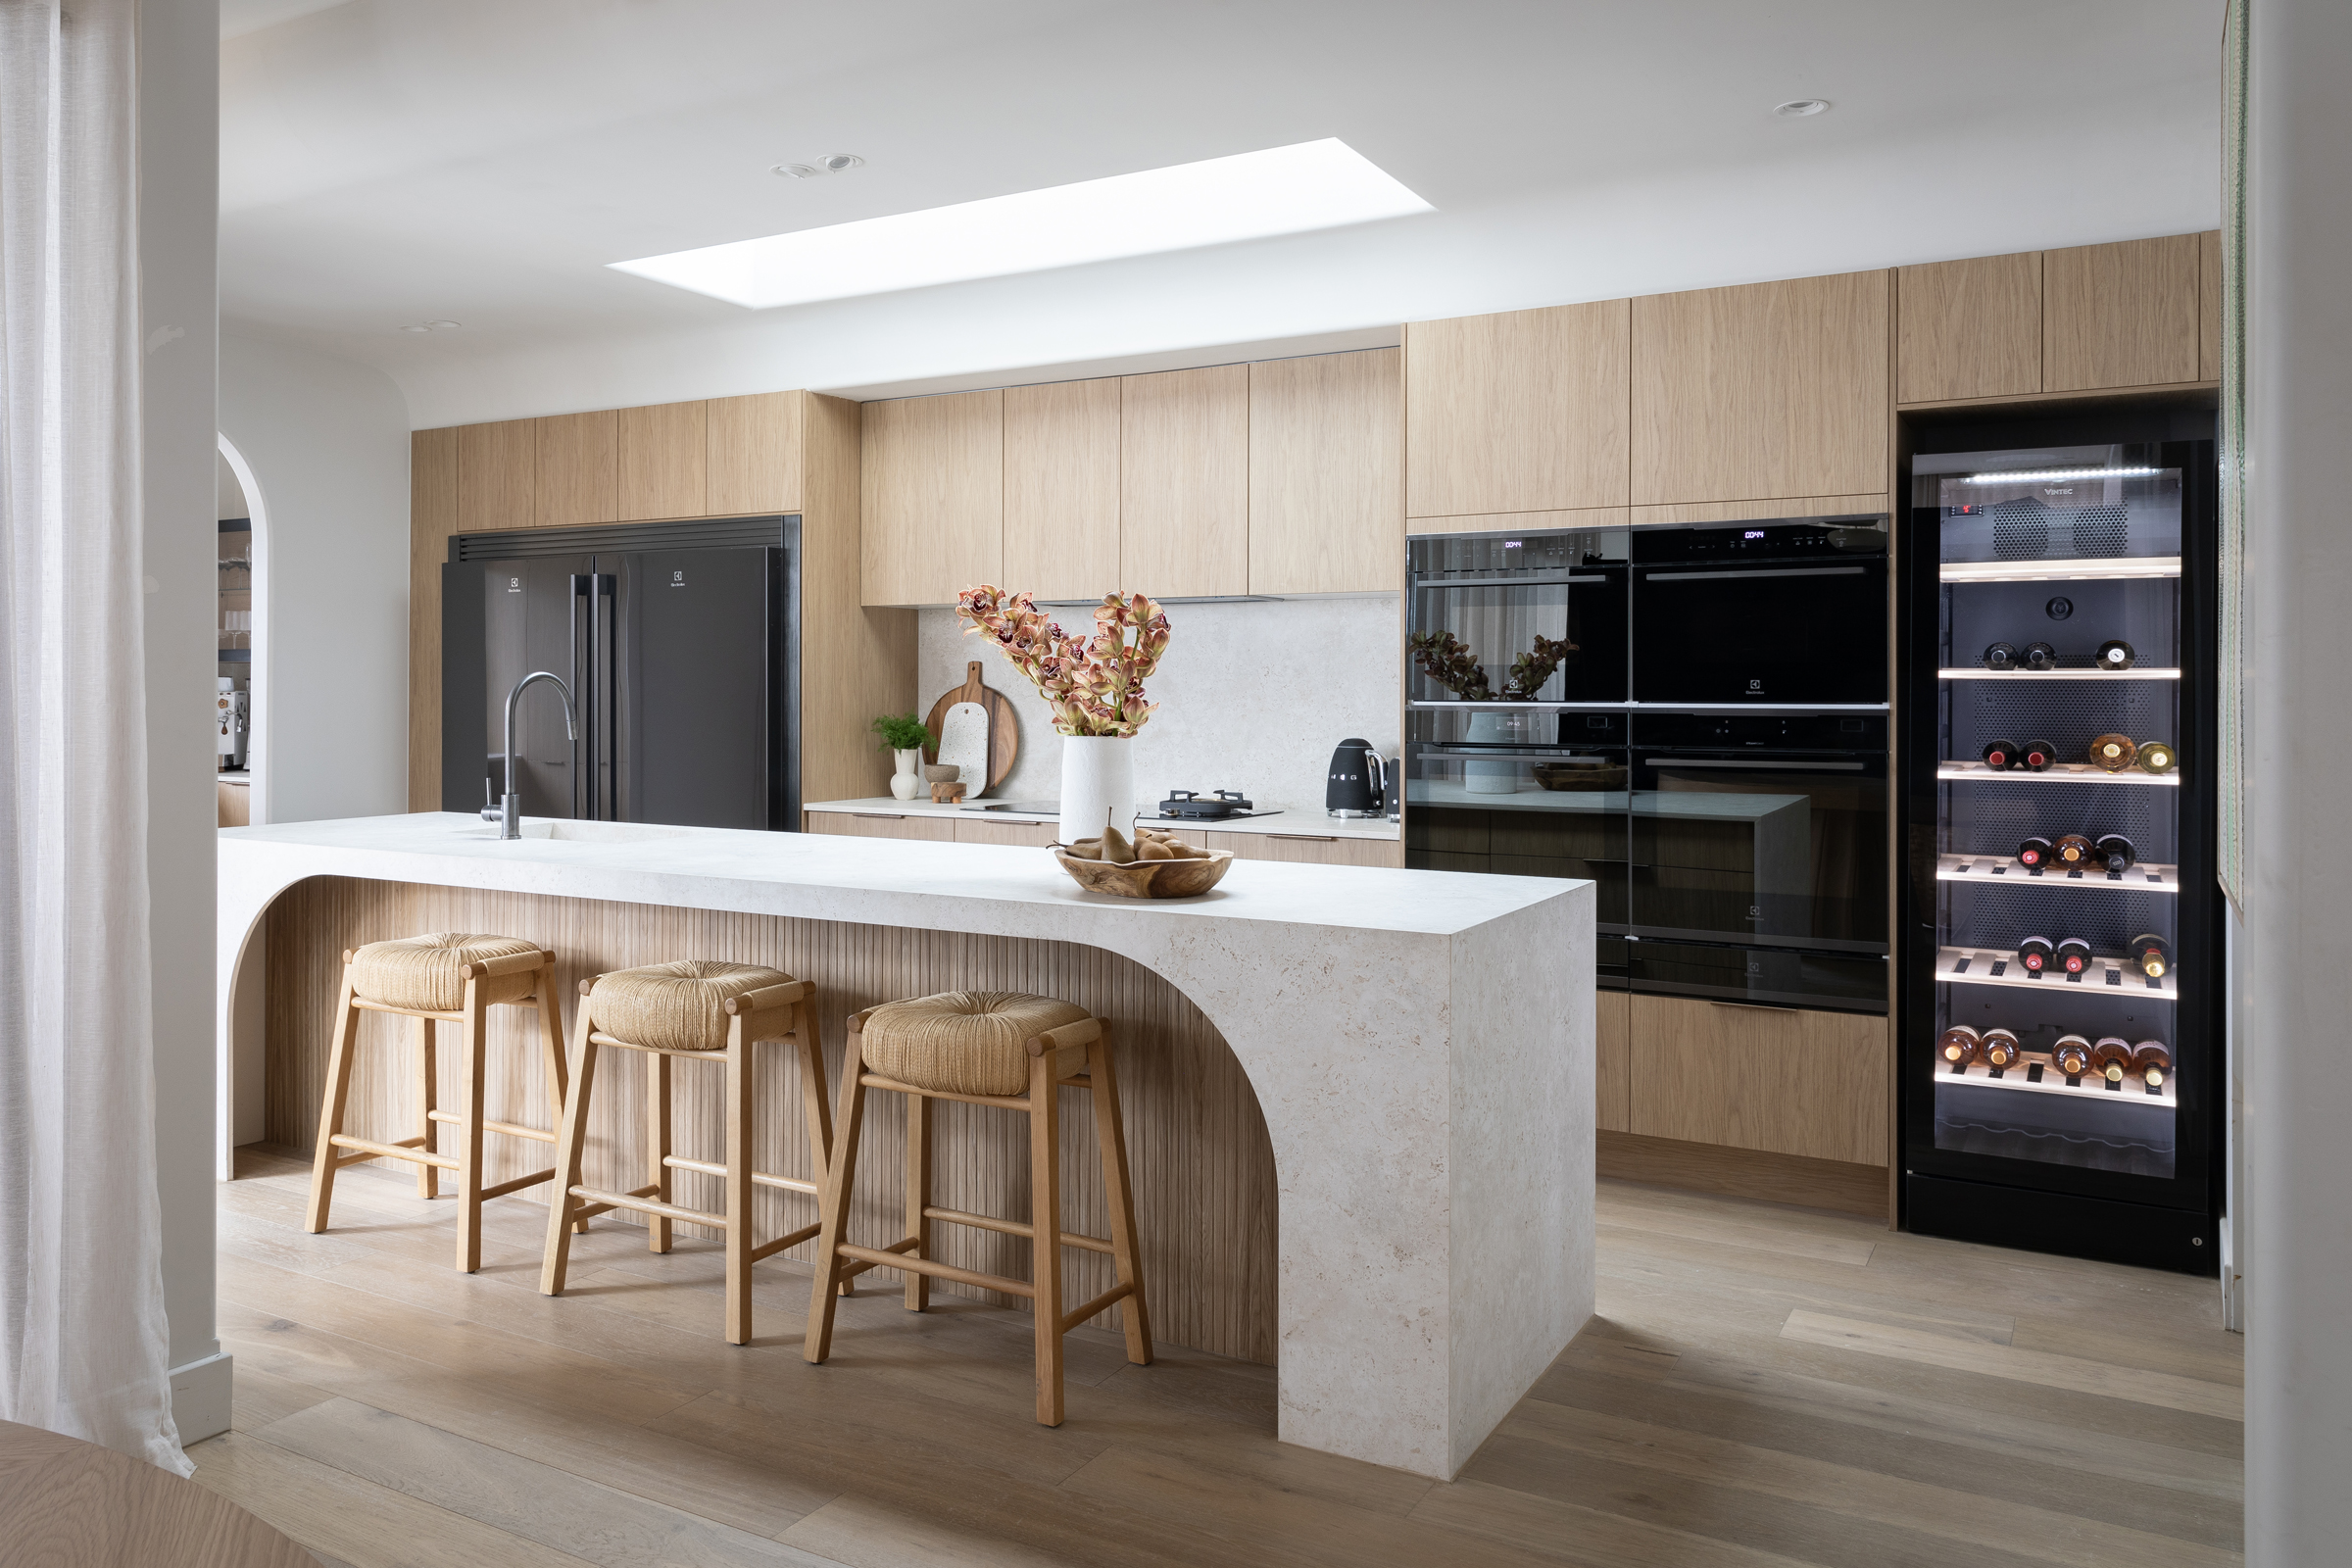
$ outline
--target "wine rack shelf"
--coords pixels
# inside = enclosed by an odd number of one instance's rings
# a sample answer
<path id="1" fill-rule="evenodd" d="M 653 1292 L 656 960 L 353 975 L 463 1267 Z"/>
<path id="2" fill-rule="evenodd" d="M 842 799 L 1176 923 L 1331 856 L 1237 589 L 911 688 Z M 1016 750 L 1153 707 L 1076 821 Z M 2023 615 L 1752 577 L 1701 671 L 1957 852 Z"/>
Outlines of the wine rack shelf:
<path id="1" fill-rule="evenodd" d="M 2140 1079 L 2128 1077 L 2120 1083 L 2111 1083 L 2103 1077 L 2086 1075 L 2076 1079 L 2066 1078 L 2048 1060 L 2030 1060 L 1998 1070 L 1981 1062 L 1970 1063 L 1961 1071 L 1938 1058 L 1934 1074 L 1936 1086 L 1959 1084 L 2031 1094 L 2090 1097 L 2121 1103 L 2160 1105 L 2169 1110 L 2177 1107 L 2172 1078 L 2153 1091 Z"/>
<path id="2" fill-rule="evenodd" d="M 1937 763 L 1936 777 L 1940 780 L 2020 783 L 2083 783 L 2179 787 L 2178 773 L 2151 774 L 2132 767 L 2114 773 L 2088 763 L 2059 763 L 2039 772 L 2023 769 L 1994 769 L 1981 762 L 1946 760 Z"/>
<path id="3" fill-rule="evenodd" d="M 1938 669 L 1938 678 L 1949 681 L 1972 681 L 1979 680 L 2028 683 L 2053 681 L 2178 681 L 2182 675 L 2179 668 L 2134 665 L 2121 670 L 2098 668 L 2060 668 L 2044 670 L 2026 669 L 1998 670 L 1983 666 L 1963 666 Z"/>
<path id="4" fill-rule="evenodd" d="M 1937 983 L 2026 988 L 2074 996 L 2094 994 L 2137 1001 L 2178 1002 L 2178 992 L 2174 973 L 2152 980 L 2127 965 L 2123 958 L 2094 956 L 2082 975 L 2035 974 L 2024 968 L 2014 951 L 1944 948 L 1938 949 L 1936 973 Z"/>
<path id="5" fill-rule="evenodd" d="M 2120 874 L 2091 869 L 2028 868 L 2011 858 L 1989 856 L 1946 855 L 1937 858 L 1937 881 L 1981 885 L 2049 888 L 2077 891 L 2099 890 L 2171 894 L 2179 893 L 2179 874 L 2177 866 L 2142 861 Z"/>
<path id="6" fill-rule="evenodd" d="M 2176 578 L 2182 574 L 2180 556 L 2164 557 L 1944 563 L 1939 569 L 1939 581 L 1946 583 L 2045 581 L 2077 581 Z"/>

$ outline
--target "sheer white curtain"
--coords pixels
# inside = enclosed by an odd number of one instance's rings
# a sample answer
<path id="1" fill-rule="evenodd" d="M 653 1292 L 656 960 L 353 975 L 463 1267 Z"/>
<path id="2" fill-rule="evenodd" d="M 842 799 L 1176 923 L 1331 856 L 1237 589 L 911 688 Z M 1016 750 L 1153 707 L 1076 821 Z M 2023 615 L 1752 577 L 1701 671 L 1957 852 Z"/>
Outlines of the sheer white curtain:
<path id="1" fill-rule="evenodd" d="M 0 1416 L 87 1438 L 186 1474 L 171 1413 L 153 1138 L 142 641 L 136 210 L 136 0 L 0 0 Z"/>

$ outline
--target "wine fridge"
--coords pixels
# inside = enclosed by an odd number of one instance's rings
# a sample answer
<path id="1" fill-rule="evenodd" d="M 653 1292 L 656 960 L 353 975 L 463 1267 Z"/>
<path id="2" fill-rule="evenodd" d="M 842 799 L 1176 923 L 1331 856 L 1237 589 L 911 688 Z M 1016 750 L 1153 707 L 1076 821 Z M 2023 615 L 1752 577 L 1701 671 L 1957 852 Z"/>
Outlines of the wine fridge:
<path id="1" fill-rule="evenodd" d="M 1900 552 L 1901 979 L 1898 1004 L 1904 1225 L 1918 1232 L 2203 1274 L 2217 1273 L 2224 1102 L 2220 913 L 2214 873 L 2216 674 L 2214 446 L 2207 440 L 2053 441 L 2029 449 L 1914 454 L 1912 507 Z"/>

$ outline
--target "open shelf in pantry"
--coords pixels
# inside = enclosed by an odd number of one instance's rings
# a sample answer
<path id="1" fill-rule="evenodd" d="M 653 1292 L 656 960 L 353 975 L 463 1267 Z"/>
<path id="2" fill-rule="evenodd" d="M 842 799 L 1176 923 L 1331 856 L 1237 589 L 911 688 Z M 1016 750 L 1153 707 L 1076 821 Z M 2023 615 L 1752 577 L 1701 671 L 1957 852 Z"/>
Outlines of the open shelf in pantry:
<path id="1" fill-rule="evenodd" d="M 1937 780 L 2024 783 L 2046 782 L 2089 783 L 2179 787 L 2179 773 L 2152 774 L 2132 767 L 2115 773 L 2088 763 L 2058 763 L 2045 770 L 1994 769 L 1982 762 L 1945 760 L 1937 763 Z"/>
<path id="2" fill-rule="evenodd" d="M 2096 1075 L 2068 1080 L 2048 1062 L 2030 1060 L 2005 1068 L 1995 1069 L 1983 1062 L 1973 1062 L 1958 1070 L 1938 1057 L 1934 1076 L 1936 1085 L 1959 1084 L 2032 1094 L 2094 1098 L 2127 1102 L 2133 1104 L 2154 1103 L 2168 1109 L 2176 1108 L 2174 1078 L 2169 1075 L 2162 1087 L 2152 1090 L 2141 1080 L 2128 1077 L 2118 1084 Z"/>
<path id="3" fill-rule="evenodd" d="M 2124 958 L 2094 956 L 2088 968 L 2079 975 L 2035 974 L 2023 968 L 2014 950 L 1938 948 L 1935 977 L 1937 983 L 2012 987 L 2060 992 L 2070 996 L 2111 995 L 2121 1000 L 2178 1002 L 2178 990 L 2173 972 L 2153 980 L 2127 967 Z"/>
<path id="4" fill-rule="evenodd" d="M 2008 682 L 2078 681 L 2179 680 L 2182 675 L 2179 668 L 2136 666 L 2121 670 L 2097 668 L 2061 668 L 2045 670 L 1997 670 L 1982 666 L 1939 668 L 1937 678 L 1949 681 L 1982 680 Z"/>
<path id="5" fill-rule="evenodd" d="M 2051 581 L 2084 581 L 2173 578 L 2181 576 L 2181 559 L 2178 556 L 2165 557 L 2016 560 L 1985 562 L 1942 563 L 1939 568 L 1939 580 L 1944 583 Z"/>
<path id="6" fill-rule="evenodd" d="M 2013 859 L 1997 856 L 1946 854 L 1938 857 L 1936 878 L 1941 882 L 2011 887 L 2052 888 L 2070 891 L 2099 890 L 2168 894 L 2179 893 L 2179 874 L 2177 866 L 2142 861 L 2120 874 L 2090 869 L 2059 869 L 2022 866 Z"/>

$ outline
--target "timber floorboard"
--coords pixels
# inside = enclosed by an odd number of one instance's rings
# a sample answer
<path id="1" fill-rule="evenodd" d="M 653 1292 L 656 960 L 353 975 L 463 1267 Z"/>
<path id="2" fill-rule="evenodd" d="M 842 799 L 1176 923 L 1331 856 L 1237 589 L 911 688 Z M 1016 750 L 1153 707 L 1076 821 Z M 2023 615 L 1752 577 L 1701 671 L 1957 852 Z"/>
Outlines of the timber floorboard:
<path id="1" fill-rule="evenodd" d="M 190 1448 L 198 1480 L 348 1568 L 489 1564 L 900 1565 L 1578 1565 L 1584 1568 L 2219 1568 L 2241 1563 L 2241 1353 L 2207 1281 L 1891 1233 L 1860 1218 L 1603 1181 L 1599 1193 L 1598 1313 L 1449 1486 L 1274 1442 L 1275 1370 L 1182 1348 L 1130 1368 L 1117 1334 L 1091 1328 L 1070 1336 L 1067 1423 L 1051 1431 L 1031 1421 L 1031 1339 L 1025 1314 L 956 1298 L 907 1315 L 895 1286 L 843 1300 L 833 1361 L 810 1368 L 800 1357 L 808 1269 L 778 1258 L 756 1269 L 754 1343 L 737 1348 L 720 1340 L 722 1257 L 715 1243 L 681 1239 L 670 1255 L 648 1253 L 643 1229 L 602 1222 L 574 1241 L 571 1290 L 560 1300 L 536 1294 L 544 1208 L 519 1197 L 485 1206 L 482 1272 L 468 1278 L 447 1267 L 454 1202 L 419 1200 L 407 1173 L 347 1168 L 328 1235 L 301 1230 L 308 1160 L 256 1146 L 220 1193 L 220 1339 L 236 1359 L 233 1430 Z"/>

